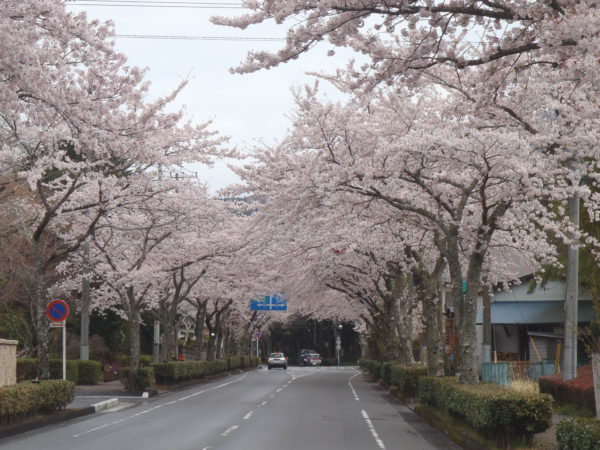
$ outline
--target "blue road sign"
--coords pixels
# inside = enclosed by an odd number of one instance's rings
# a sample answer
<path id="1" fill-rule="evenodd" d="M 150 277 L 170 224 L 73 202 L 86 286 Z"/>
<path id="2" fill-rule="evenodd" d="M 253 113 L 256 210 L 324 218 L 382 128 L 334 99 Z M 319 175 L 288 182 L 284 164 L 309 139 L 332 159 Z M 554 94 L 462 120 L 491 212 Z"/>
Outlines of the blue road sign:
<path id="1" fill-rule="evenodd" d="M 267 295 L 256 298 L 250 301 L 250 311 L 288 311 L 287 299 L 278 295 Z"/>

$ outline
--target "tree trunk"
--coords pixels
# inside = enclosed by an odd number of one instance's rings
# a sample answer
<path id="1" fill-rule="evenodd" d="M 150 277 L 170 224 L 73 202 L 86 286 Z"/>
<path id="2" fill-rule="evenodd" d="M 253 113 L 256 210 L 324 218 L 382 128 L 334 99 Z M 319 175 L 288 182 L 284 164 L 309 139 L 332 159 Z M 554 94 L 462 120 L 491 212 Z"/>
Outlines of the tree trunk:
<path id="1" fill-rule="evenodd" d="M 454 302 L 458 339 L 458 362 L 459 382 L 466 384 L 477 384 L 479 380 L 477 365 L 476 350 L 476 309 L 475 305 L 478 291 L 479 279 L 475 279 L 475 270 L 468 270 L 467 292 L 463 294 L 463 278 L 459 255 L 458 244 L 456 240 L 448 244 L 447 258 L 452 286 L 451 293 Z M 472 254 L 469 269 L 475 268 L 476 263 Z"/>
<path id="2" fill-rule="evenodd" d="M 130 310 L 129 320 L 130 342 L 130 361 L 128 383 L 128 390 L 136 390 L 138 387 L 138 377 L 140 362 L 140 325 L 141 319 L 138 311 L 136 310 Z"/>
<path id="3" fill-rule="evenodd" d="M 196 311 L 195 320 L 195 333 L 196 337 L 195 350 L 195 357 L 197 360 L 201 360 L 203 355 L 204 347 L 204 331 L 206 316 L 206 303 L 202 304 L 203 303 L 198 302 Z"/>
<path id="4" fill-rule="evenodd" d="M 33 244 L 34 259 L 35 267 L 35 322 L 35 332 L 37 344 L 38 372 L 38 377 L 43 380 L 49 379 L 50 375 L 49 366 L 49 344 L 48 331 L 49 323 L 46 312 L 48 301 L 46 286 L 44 265 L 42 259 L 42 243 L 37 239 Z"/>
<path id="5" fill-rule="evenodd" d="M 392 296 L 395 300 L 395 329 L 397 337 L 397 343 L 396 360 L 401 364 L 407 366 L 414 365 L 414 358 L 412 344 L 413 339 L 412 310 L 412 299 L 414 292 L 412 292 L 412 283 L 405 275 L 398 271 L 395 275 L 392 284 Z"/>

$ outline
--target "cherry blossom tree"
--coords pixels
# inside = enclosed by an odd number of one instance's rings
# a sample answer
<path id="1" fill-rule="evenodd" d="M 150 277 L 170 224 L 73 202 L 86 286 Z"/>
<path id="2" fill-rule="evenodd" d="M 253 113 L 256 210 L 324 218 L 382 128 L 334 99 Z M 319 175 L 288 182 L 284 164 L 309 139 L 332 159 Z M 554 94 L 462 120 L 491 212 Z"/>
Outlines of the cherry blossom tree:
<path id="1" fill-rule="evenodd" d="M 152 102 L 146 101 L 148 84 L 143 81 L 143 70 L 127 66 L 125 57 L 113 50 L 113 32 L 111 25 L 87 21 L 85 15 L 67 13 L 63 2 L 57 0 L 35 1 L 4 1 L 0 7 L 0 32 L 3 38 L 0 90 L 2 106 L 0 116 L 0 170 L 4 179 L 11 183 L 26 182 L 35 200 L 29 203 L 30 212 L 23 224 L 23 232 L 31 246 L 31 265 L 34 269 L 34 295 L 35 325 L 42 378 L 48 377 L 47 322 L 45 314 L 49 271 L 67 255 L 78 250 L 92 232 L 100 217 L 118 205 L 131 180 L 123 175 L 147 170 L 160 164 L 169 165 L 192 160 L 207 160 L 207 150 L 214 149 L 219 139 L 213 139 L 207 124 L 192 126 L 181 121 L 181 113 L 165 113 L 165 108 L 185 84 L 177 87 L 172 94 Z"/>

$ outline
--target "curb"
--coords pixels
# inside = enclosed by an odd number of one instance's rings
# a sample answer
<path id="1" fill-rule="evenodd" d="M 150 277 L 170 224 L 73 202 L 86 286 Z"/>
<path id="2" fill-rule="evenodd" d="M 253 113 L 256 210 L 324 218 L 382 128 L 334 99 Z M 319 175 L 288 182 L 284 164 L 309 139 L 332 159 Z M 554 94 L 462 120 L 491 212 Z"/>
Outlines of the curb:
<path id="1" fill-rule="evenodd" d="M 119 399 L 115 397 L 107 400 L 96 403 L 91 405 L 91 408 L 94 408 L 94 412 L 98 413 L 99 412 L 103 410 L 115 407 L 119 405 Z"/>
<path id="2" fill-rule="evenodd" d="M 0 427 L 0 439 L 12 436 L 37 429 L 46 426 L 70 420 L 84 416 L 94 414 L 96 411 L 92 405 L 88 407 L 73 409 L 69 409 L 42 416 L 35 417 L 24 422 L 3 426 Z"/>

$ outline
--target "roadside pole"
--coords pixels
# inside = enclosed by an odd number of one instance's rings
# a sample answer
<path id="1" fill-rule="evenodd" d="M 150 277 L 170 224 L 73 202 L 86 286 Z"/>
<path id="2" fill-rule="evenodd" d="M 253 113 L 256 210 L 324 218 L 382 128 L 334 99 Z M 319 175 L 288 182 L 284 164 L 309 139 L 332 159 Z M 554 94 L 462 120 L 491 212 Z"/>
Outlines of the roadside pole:
<path id="1" fill-rule="evenodd" d="M 62 323 L 62 369 L 63 375 L 62 379 L 66 381 L 66 318 Z"/>

